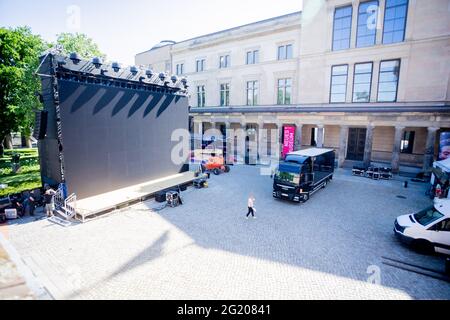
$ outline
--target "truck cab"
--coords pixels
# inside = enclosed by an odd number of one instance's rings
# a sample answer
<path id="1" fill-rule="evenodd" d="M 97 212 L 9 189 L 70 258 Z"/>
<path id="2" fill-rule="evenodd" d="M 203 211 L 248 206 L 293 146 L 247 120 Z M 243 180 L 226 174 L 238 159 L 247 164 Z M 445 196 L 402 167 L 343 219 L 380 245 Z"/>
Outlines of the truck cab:
<path id="1" fill-rule="evenodd" d="M 332 180 L 334 171 L 335 153 L 333 149 L 311 148 L 304 150 L 290 153 L 286 155 L 285 161 L 281 162 L 275 172 L 273 184 L 273 196 L 276 198 L 284 199 L 296 202 L 305 202 L 309 200 L 311 195 L 323 188 Z"/>

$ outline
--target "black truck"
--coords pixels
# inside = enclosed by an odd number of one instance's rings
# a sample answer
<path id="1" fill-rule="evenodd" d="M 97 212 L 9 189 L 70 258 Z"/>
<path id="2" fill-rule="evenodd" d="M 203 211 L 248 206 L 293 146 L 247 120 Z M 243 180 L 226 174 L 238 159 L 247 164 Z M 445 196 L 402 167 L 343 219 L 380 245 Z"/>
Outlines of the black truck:
<path id="1" fill-rule="evenodd" d="M 308 201 L 311 195 L 325 186 L 332 180 L 335 166 L 335 151 L 331 149 L 313 148 L 295 152 L 287 154 L 284 161 L 280 163 L 274 175 L 273 190 L 273 196 L 276 198 L 285 199 L 296 202 L 304 202 Z"/>

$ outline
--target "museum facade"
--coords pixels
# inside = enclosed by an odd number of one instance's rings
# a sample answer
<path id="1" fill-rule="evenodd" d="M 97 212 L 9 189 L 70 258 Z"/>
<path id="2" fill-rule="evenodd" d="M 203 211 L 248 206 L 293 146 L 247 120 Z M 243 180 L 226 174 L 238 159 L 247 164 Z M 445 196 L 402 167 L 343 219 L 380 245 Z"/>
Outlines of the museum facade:
<path id="1" fill-rule="evenodd" d="M 335 149 L 340 167 L 360 163 L 381 163 L 391 166 L 394 171 L 418 171 L 429 168 L 433 160 L 437 158 L 441 133 L 450 130 L 450 94 L 449 85 L 450 63 L 450 13 L 448 0 L 375 0 L 371 1 L 329 0 L 304 0 L 303 11 L 253 23 L 179 42 L 165 41 L 148 51 L 136 55 L 136 64 L 150 66 L 158 71 L 164 71 L 188 78 L 193 129 L 197 133 L 202 133 L 211 128 L 216 128 L 225 134 L 241 128 L 248 133 L 265 132 L 254 138 L 258 149 L 271 143 L 274 136 L 266 132 L 275 131 L 277 141 L 281 146 L 288 137 L 285 132 L 295 132 L 293 146 L 295 150 L 312 145 Z"/>

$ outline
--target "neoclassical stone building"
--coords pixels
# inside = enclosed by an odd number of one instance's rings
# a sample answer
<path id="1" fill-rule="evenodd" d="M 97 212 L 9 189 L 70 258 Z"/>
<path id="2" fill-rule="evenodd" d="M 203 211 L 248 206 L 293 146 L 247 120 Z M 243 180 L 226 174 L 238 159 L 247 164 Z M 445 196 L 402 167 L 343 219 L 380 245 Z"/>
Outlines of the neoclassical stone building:
<path id="1" fill-rule="evenodd" d="M 284 139 L 283 127 L 295 126 L 295 149 L 313 145 L 335 148 L 340 166 L 358 163 L 382 163 L 393 166 L 394 171 L 418 171 L 428 168 L 437 155 L 440 133 L 450 129 L 450 0 L 352 0 L 304 0 L 303 11 L 254 23 L 175 43 L 165 43 L 136 56 L 136 64 L 156 66 L 164 65 L 167 71 L 187 77 L 189 82 L 191 113 L 195 132 L 199 133 L 213 127 L 225 133 L 227 128 L 257 129 L 261 128 L 274 130 L 280 142 Z M 251 137 L 259 148 L 273 142 L 270 133 Z"/>

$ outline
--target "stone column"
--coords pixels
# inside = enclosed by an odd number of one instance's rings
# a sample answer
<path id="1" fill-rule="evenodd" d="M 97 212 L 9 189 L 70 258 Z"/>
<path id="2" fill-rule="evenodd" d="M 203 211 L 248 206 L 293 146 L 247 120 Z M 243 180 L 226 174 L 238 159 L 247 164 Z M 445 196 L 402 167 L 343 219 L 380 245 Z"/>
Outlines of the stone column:
<path id="1" fill-rule="evenodd" d="M 398 173 L 399 171 L 400 150 L 401 148 L 401 141 L 403 137 L 403 134 L 405 127 L 399 127 L 395 127 L 394 145 L 393 149 L 392 160 L 391 164 L 393 173 Z"/>
<path id="2" fill-rule="evenodd" d="M 228 164 L 234 164 L 234 147 L 233 149 L 234 143 L 234 136 L 231 131 L 231 123 L 229 122 L 225 122 L 225 133 L 224 137 L 225 141 L 225 162 Z"/>
<path id="3" fill-rule="evenodd" d="M 324 144 L 324 127 L 323 125 L 319 125 L 318 128 L 317 142 L 317 146 L 318 148 L 322 148 Z"/>
<path id="4" fill-rule="evenodd" d="M 194 133 L 196 137 L 196 138 L 194 141 L 194 149 L 197 150 L 201 148 L 202 139 L 203 131 L 203 123 L 200 121 L 195 121 L 194 124 Z"/>
<path id="5" fill-rule="evenodd" d="M 428 172 L 431 168 L 433 164 L 436 139 L 436 135 L 439 128 L 435 127 L 430 127 L 429 129 L 428 127 L 428 132 L 427 136 L 425 153 L 424 157 L 423 170 L 428 176 Z"/>
<path id="6" fill-rule="evenodd" d="M 283 122 L 278 121 L 275 123 L 277 127 L 275 136 L 273 133 L 271 136 L 271 145 L 272 143 L 271 150 L 272 150 L 276 152 L 276 154 L 271 153 L 271 157 L 276 160 L 279 161 L 281 157 L 282 149 Z"/>
<path id="7" fill-rule="evenodd" d="M 302 134 L 303 124 L 299 123 L 296 124 L 295 139 L 295 143 L 294 150 L 297 151 L 301 149 L 302 143 Z"/>
<path id="8" fill-rule="evenodd" d="M 338 162 L 340 168 L 342 168 L 344 164 L 346 157 L 347 148 L 348 142 L 348 137 L 349 127 L 347 126 L 341 126 L 340 129 L 339 147 Z"/>
<path id="9" fill-rule="evenodd" d="M 265 159 L 267 156 L 267 144 L 265 141 L 264 122 L 258 122 L 257 138 L 258 148 L 258 157 L 259 164 L 262 164 Z"/>
<path id="10" fill-rule="evenodd" d="M 371 162 L 372 149 L 373 145 L 373 136 L 374 126 L 372 125 L 370 125 L 367 127 L 365 144 L 364 155 L 364 164 L 366 167 L 370 166 Z"/>
<path id="11" fill-rule="evenodd" d="M 237 135 L 238 142 L 237 145 L 238 162 L 241 164 L 245 164 L 246 147 L 246 143 L 247 131 L 246 133 L 247 124 L 242 122 L 240 124 L 240 129 L 238 134 Z"/>

